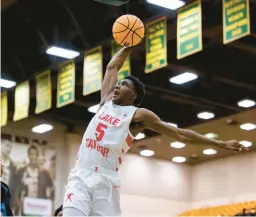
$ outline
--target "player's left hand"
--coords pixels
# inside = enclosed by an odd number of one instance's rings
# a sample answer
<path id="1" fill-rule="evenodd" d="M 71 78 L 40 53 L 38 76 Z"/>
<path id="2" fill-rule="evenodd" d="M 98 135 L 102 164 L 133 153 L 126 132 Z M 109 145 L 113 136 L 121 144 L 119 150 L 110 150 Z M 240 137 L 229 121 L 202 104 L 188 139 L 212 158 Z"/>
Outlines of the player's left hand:
<path id="1" fill-rule="evenodd" d="M 221 147 L 225 149 L 239 152 L 243 151 L 247 151 L 247 149 L 237 141 L 235 140 L 231 140 L 229 141 L 224 141 L 221 143 Z"/>

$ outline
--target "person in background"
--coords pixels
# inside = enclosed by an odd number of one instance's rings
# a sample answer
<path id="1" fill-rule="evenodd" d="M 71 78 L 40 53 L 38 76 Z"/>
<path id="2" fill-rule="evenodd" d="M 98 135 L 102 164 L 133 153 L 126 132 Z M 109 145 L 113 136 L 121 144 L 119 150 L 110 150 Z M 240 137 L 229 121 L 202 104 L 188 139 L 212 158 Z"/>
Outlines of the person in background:
<path id="1" fill-rule="evenodd" d="M 13 146 L 11 139 L 11 135 L 3 134 L 1 136 L 1 159 L 4 166 L 5 164 L 5 172 L 6 173 L 2 174 L 2 181 L 8 185 L 11 190 L 13 185 L 12 181 L 14 180 L 14 176 L 16 171 L 16 168 L 10 156 Z"/>
<path id="2" fill-rule="evenodd" d="M 28 149 L 28 153 L 29 163 L 24 167 L 20 169 L 17 173 L 16 178 L 19 183 L 19 188 L 17 191 L 16 196 L 16 200 L 19 201 L 19 211 L 17 215 L 22 215 L 23 213 L 23 202 L 25 197 L 33 198 L 54 199 L 52 198 L 53 192 L 53 183 L 48 171 L 40 167 L 39 156 L 39 149 L 36 145 L 31 145 Z"/>
<path id="3" fill-rule="evenodd" d="M 8 185 L 1 181 L 1 216 L 13 216 L 13 213 L 11 209 L 11 194 Z M 0 175 L 2 178 L 2 174 L 4 173 L 4 165 L 2 164 L 1 157 L 0 158 L 0 162 L 1 170 Z"/>
<path id="4" fill-rule="evenodd" d="M 54 216 L 63 216 L 63 210 L 62 212 L 63 206 L 62 204 L 61 206 L 56 209 L 54 213 Z"/>

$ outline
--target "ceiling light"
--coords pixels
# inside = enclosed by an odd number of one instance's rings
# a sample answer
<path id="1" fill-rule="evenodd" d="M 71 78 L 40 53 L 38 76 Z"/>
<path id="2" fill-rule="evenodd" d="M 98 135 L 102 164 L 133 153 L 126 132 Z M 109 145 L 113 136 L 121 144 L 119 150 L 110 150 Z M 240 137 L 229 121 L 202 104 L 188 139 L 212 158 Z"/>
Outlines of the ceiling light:
<path id="1" fill-rule="evenodd" d="M 99 104 L 92 106 L 88 108 L 88 111 L 92 113 L 96 113 L 97 112 L 99 108 Z"/>
<path id="2" fill-rule="evenodd" d="M 179 0 L 147 0 L 147 2 L 153 4 L 163 7 L 173 10 L 175 10 L 181 7 L 185 4 L 183 1 Z"/>
<path id="3" fill-rule="evenodd" d="M 173 142 L 169 145 L 174 148 L 184 148 L 186 145 L 184 143 L 178 142 Z"/>
<path id="4" fill-rule="evenodd" d="M 178 163 L 182 163 L 186 161 L 186 158 L 185 157 L 177 156 L 175 157 L 174 158 L 173 156 L 172 161 Z"/>
<path id="5" fill-rule="evenodd" d="M 179 126 L 177 124 L 173 123 L 167 123 L 170 124 L 172 126 L 177 128 Z"/>
<path id="6" fill-rule="evenodd" d="M 145 134 L 144 133 L 140 133 L 134 138 L 137 140 L 139 140 L 145 138 Z"/>
<path id="7" fill-rule="evenodd" d="M 140 150 L 140 155 L 145 156 L 147 157 L 152 156 L 154 155 L 154 151 L 150 150 L 142 150 L 141 152 Z"/>
<path id="8" fill-rule="evenodd" d="M 1 78 L 0 81 L 0 86 L 4 88 L 11 88 L 15 86 L 16 84 L 16 82 L 12 81 L 11 81 L 4 79 Z"/>
<path id="9" fill-rule="evenodd" d="M 204 120 L 209 119 L 210 119 L 214 117 L 214 114 L 209 112 L 202 112 L 198 114 L 197 117 L 201 119 L 206 119 Z"/>
<path id="10" fill-rule="evenodd" d="M 213 155 L 217 154 L 217 151 L 213 149 L 205 149 L 203 152 L 203 154 L 208 155 Z"/>
<path id="11" fill-rule="evenodd" d="M 255 106 L 256 102 L 255 104 L 255 101 L 249 99 L 246 99 L 242 100 L 238 102 L 238 106 L 242 107 L 247 108 L 254 106 Z"/>
<path id="12" fill-rule="evenodd" d="M 208 134 L 204 134 L 204 136 L 210 139 L 215 139 L 219 136 L 217 134 L 213 133 L 206 133 Z"/>
<path id="13" fill-rule="evenodd" d="M 46 51 L 46 53 L 52 55 L 61 57 L 69 59 L 72 59 L 80 55 L 80 53 L 79 52 L 70 50 L 57 47 L 53 47 L 55 46 L 48 48 Z"/>
<path id="14" fill-rule="evenodd" d="M 252 130 L 256 129 L 256 125 L 251 123 L 248 123 L 240 125 L 240 128 L 244 130 L 249 130 L 247 131 Z"/>
<path id="15" fill-rule="evenodd" d="M 184 73 L 179 75 L 171 78 L 168 80 L 172 83 L 177 84 L 183 84 L 196 79 L 198 78 L 198 75 L 194 74 L 195 73 L 186 72 Z"/>
<path id="16" fill-rule="evenodd" d="M 249 147 L 252 146 L 252 142 L 246 141 L 240 141 L 239 143 L 245 147 Z"/>
<path id="17" fill-rule="evenodd" d="M 37 126 L 36 126 L 32 128 L 32 132 L 37 133 L 44 133 L 53 129 L 53 126 L 48 124 L 42 124 Z"/>

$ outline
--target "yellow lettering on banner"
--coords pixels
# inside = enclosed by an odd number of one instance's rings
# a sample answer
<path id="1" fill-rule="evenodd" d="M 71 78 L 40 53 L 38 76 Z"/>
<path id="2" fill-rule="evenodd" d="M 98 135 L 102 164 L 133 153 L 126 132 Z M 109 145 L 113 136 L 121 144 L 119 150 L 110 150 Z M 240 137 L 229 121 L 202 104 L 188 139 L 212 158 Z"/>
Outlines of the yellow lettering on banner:
<path id="1" fill-rule="evenodd" d="M 199 27 L 198 23 L 195 23 L 189 26 L 189 31 L 192 31 L 198 29 Z"/>
<path id="2" fill-rule="evenodd" d="M 159 44 L 157 44 L 150 47 L 150 51 L 153 51 L 163 48 L 163 44 L 161 43 Z"/>
<path id="3" fill-rule="evenodd" d="M 230 2 L 226 3 L 225 4 L 225 8 L 228 8 L 242 1 L 240 0 L 231 0 Z"/>
<path id="4" fill-rule="evenodd" d="M 180 22 L 180 26 L 181 28 L 185 26 L 187 26 L 191 24 L 195 21 L 195 17 L 193 16 L 188 17 L 190 18 L 184 19 L 184 20 Z"/>
<path id="5" fill-rule="evenodd" d="M 63 79 L 61 78 L 65 77 L 69 75 L 69 71 L 64 71 L 64 68 L 63 71 L 60 75 L 60 79 Z"/>
<path id="6" fill-rule="evenodd" d="M 60 84 L 66 83 L 67 82 L 71 80 L 72 78 L 70 74 L 69 76 L 65 77 L 60 80 Z"/>
<path id="7" fill-rule="evenodd" d="M 162 55 L 165 51 L 165 49 L 160 49 L 162 50 L 157 50 L 153 52 L 147 53 L 146 56 L 147 59 L 151 59 L 152 57 Z"/>
<path id="8" fill-rule="evenodd" d="M 98 59 L 100 57 L 99 53 L 93 53 L 95 54 L 90 54 L 90 56 L 88 56 L 89 61 L 91 61 L 95 59 Z"/>
<path id="9" fill-rule="evenodd" d="M 185 12 L 183 12 L 180 14 L 179 15 L 179 19 L 186 18 L 189 16 L 194 15 L 192 14 L 198 13 L 199 9 L 198 11 L 198 8 L 194 8 L 192 9 L 191 9 Z"/>
<path id="10" fill-rule="evenodd" d="M 186 45 L 185 48 L 187 50 L 193 49 L 194 45 L 193 43 Z"/>
<path id="11" fill-rule="evenodd" d="M 66 67 L 62 69 L 62 73 L 60 74 L 60 78 L 67 77 L 65 76 L 70 76 L 71 70 L 72 69 L 70 65 L 69 67 Z"/>
<path id="12" fill-rule="evenodd" d="M 247 24 L 247 19 L 246 18 L 244 19 L 239 21 L 229 26 L 227 26 L 226 30 L 229 31 L 230 31 L 237 28 Z"/>
<path id="13" fill-rule="evenodd" d="M 101 62 L 102 61 L 98 58 L 91 61 L 92 60 L 86 60 L 85 65 L 86 63 L 86 68 L 88 66 L 97 65 L 95 64 L 100 64 Z"/>
<path id="14" fill-rule="evenodd" d="M 154 27 L 150 27 L 148 31 L 150 32 L 148 33 L 151 33 L 155 31 L 155 28 Z"/>
<path id="15" fill-rule="evenodd" d="M 152 67 L 155 68 L 159 67 L 160 66 L 160 62 L 159 61 L 155 61 L 157 62 L 152 63 Z"/>
<path id="16" fill-rule="evenodd" d="M 61 85 L 60 88 L 62 90 L 67 88 L 71 86 L 72 86 L 72 82 L 71 81 L 64 84 Z"/>
<path id="17" fill-rule="evenodd" d="M 64 100 L 67 100 L 69 97 L 68 93 L 67 95 L 66 93 L 63 97 Z"/>
<path id="18" fill-rule="evenodd" d="M 154 38 L 158 37 L 162 35 L 164 35 L 164 30 L 162 29 L 154 33 L 149 35 L 149 39 L 152 40 Z"/>
<path id="19" fill-rule="evenodd" d="M 148 63 L 151 64 L 156 62 L 160 62 L 158 61 L 165 58 L 165 54 L 161 54 L 160 52 L 160 54 L 156 53 L 155 55 L 148 59 Z"/>
<path id="20" fill-rule="evenodd" d="M 154 44 L 161 43 L 161 39 L 160 38 L 157 38 L 152 40 L 151 41 L 152 46 Z"/>
<path id="21" fill-rule="evenodd" d="M 233 36 L 234 36 L 238 35 L 242 33 L 242 28 L 238 28 L 238 29 L 232 31 L 231 34 Z"/>
<path id="22" fill-rule="evenodd" d="M 66 95 L 64 94 L 72 92 L 72 87 L 65 89 L 60 91 L 59 94 L 62 95 Z"/>
<path id="23" fill-rule="evenodd" d="M 197 37 L 199 35 L 198 32 L 195 32 L 191 33 L 185 36 L 180 38 L 180 43 L 182 43 L 193 38 Z"/>
<path id="24" fill-rule="evenodd" d="M 233 22 L 240 19 L 244 17 L 244 16 L 243 12 L 241 12 L 239 13 L 234 15 L 228 18 L 229 23 L 230 22 Z"/>
<path id="25" fill-rule="evenodd" d="M 245 8 L 245 4 L 241 4 L 233 8 L 227 10 L 227 15 L 229 15 L 233 13 L 235 13 L 244 9 Z"/>

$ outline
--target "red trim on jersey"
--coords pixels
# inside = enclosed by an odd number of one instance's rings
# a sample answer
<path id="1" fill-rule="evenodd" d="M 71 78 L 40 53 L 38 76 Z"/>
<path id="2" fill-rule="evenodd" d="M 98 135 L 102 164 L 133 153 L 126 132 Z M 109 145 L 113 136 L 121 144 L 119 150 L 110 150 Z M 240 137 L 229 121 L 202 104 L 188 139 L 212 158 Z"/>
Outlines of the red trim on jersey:
<path id="1" fill-rule="evenodd" d="M 119 159 L 119 164 L 122 164 L 122 160 L 119 156 L 118 161 Z"/>
<path id="2" fill-rule="evenodd" d="M 133 139 L 130 135 L 129 133 L 126 139 L 126 142 L 129 147 L 131 147 L 131 145 L 133 141 Z"/>
<path id="3" fill-rule="evenodd" d="M 124 153 L 124 149 L 122 147 L 122 156 Z"/>

